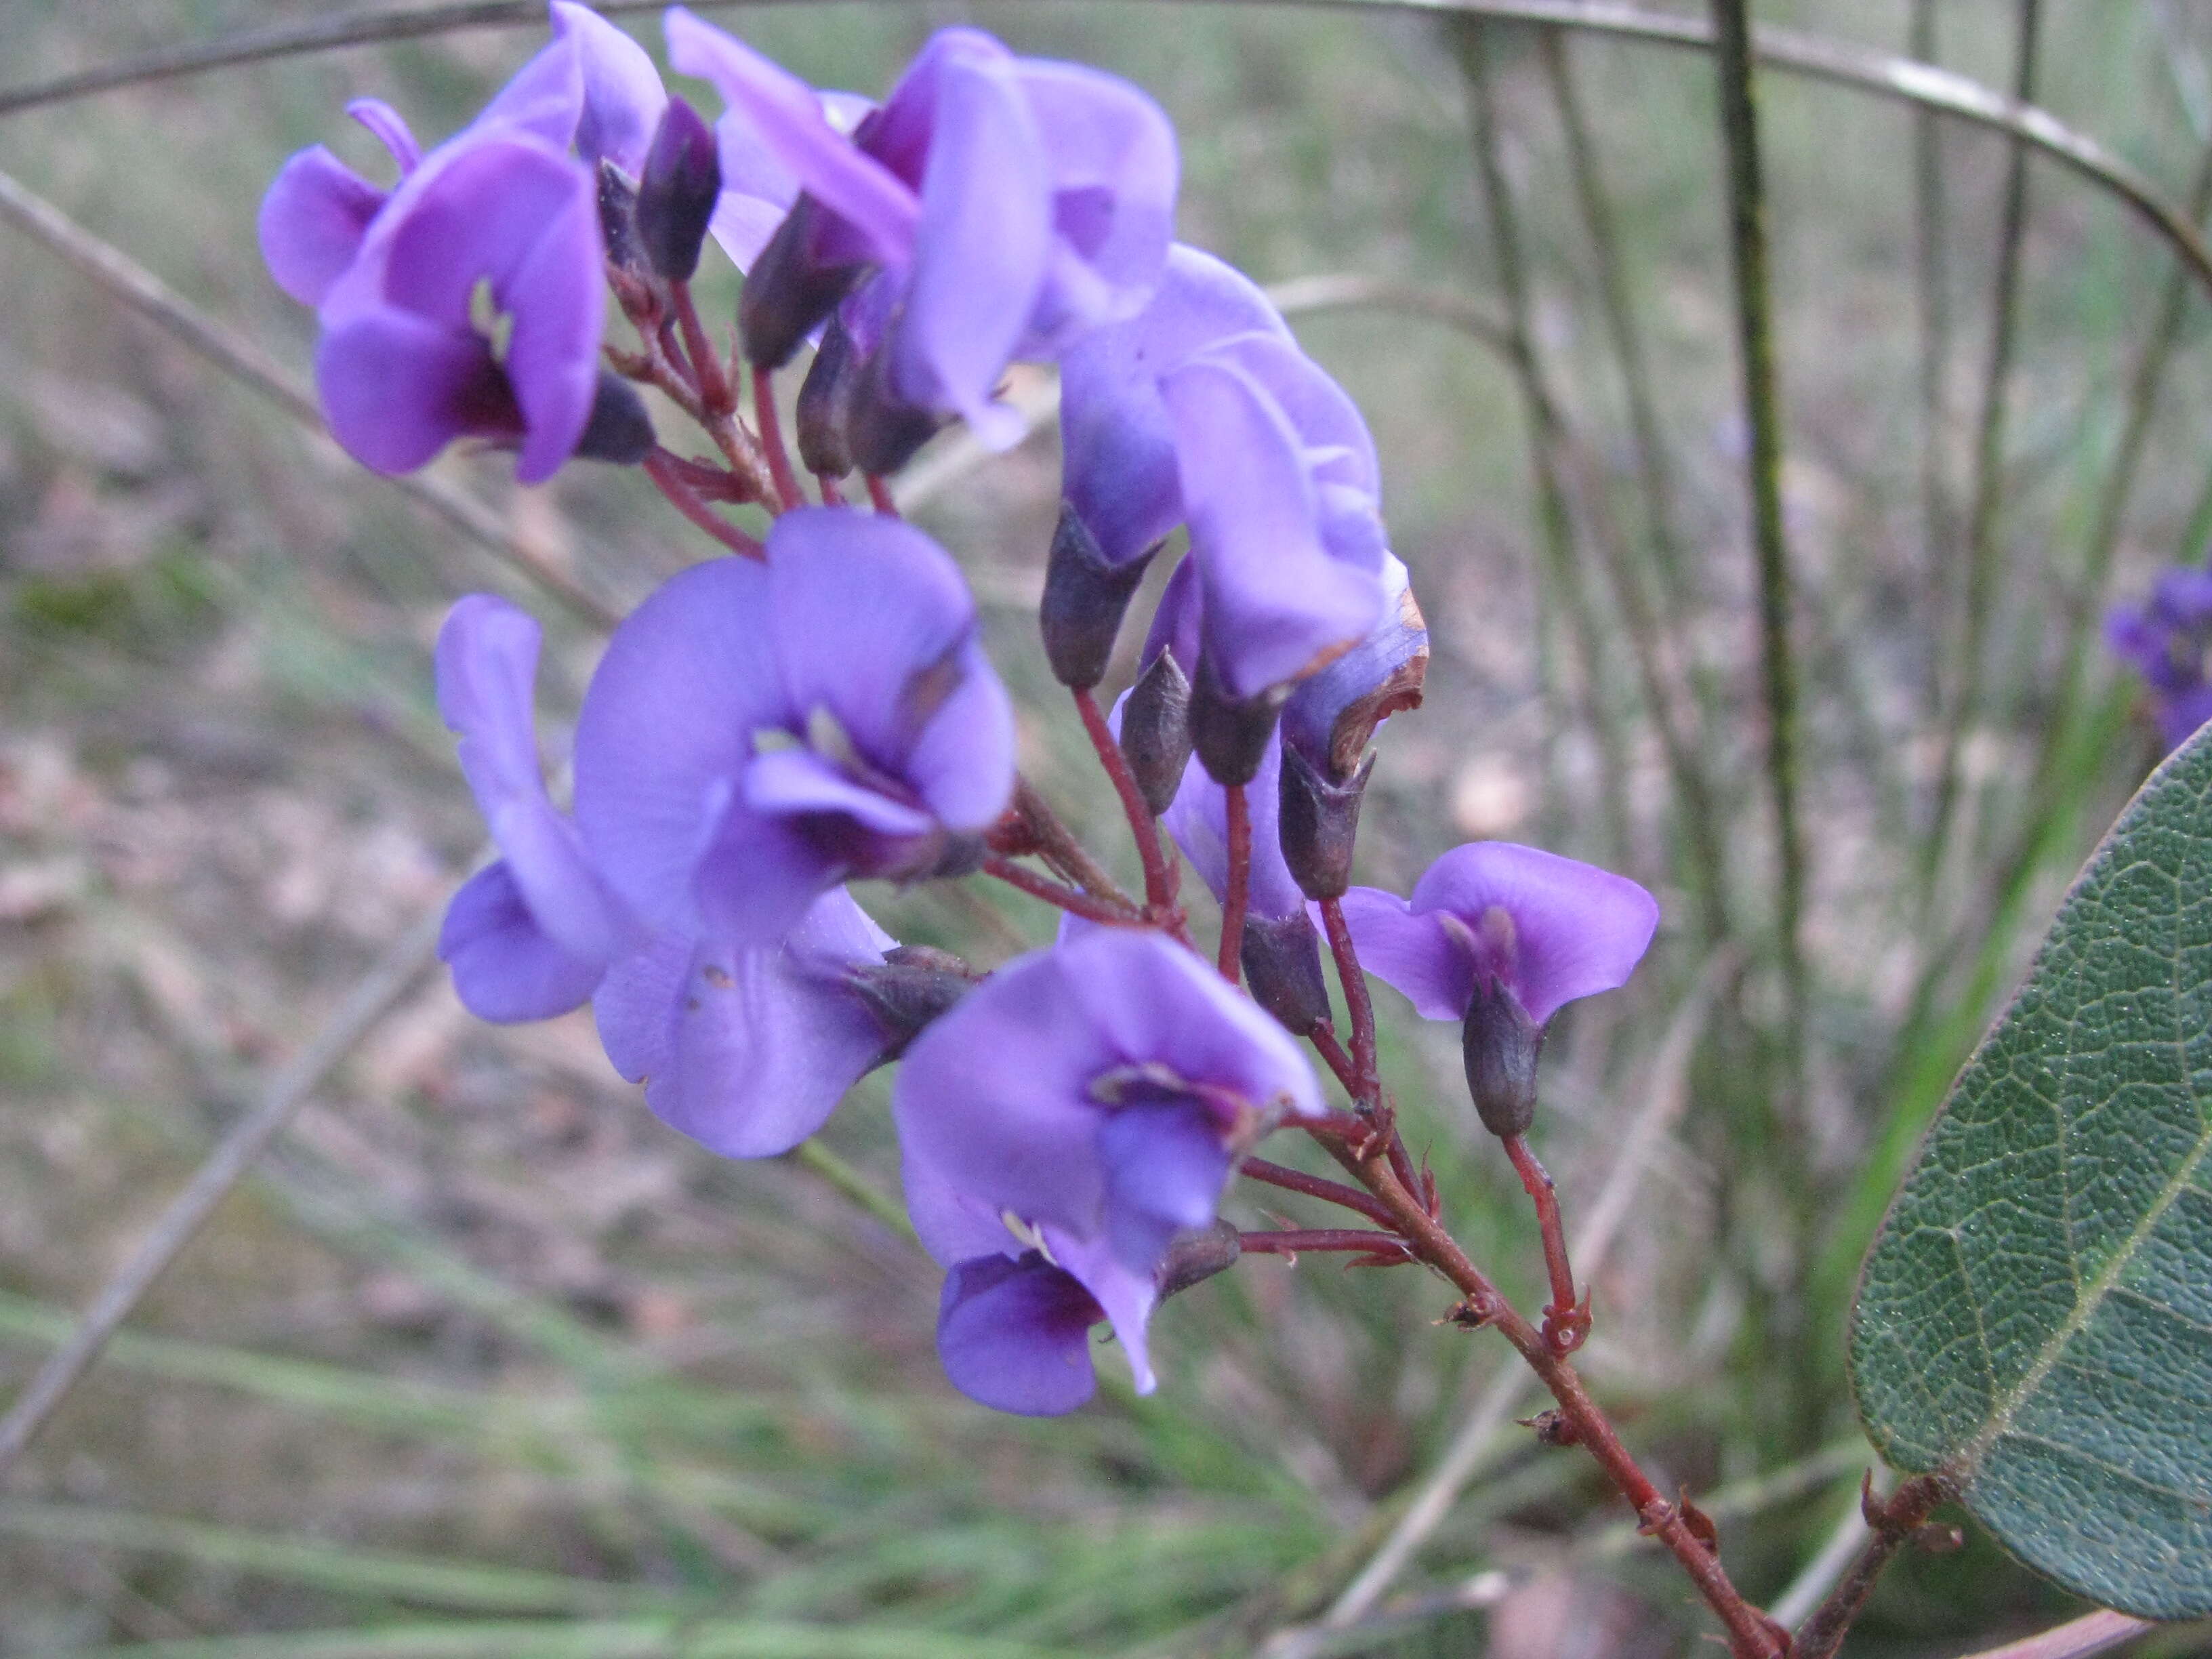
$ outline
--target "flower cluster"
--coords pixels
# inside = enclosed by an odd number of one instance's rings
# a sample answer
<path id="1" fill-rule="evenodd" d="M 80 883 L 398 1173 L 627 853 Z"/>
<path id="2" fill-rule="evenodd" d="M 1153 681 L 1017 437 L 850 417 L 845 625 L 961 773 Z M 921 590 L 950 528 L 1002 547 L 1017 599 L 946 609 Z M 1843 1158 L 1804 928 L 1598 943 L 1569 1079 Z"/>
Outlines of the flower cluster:
<path id="1" fill-rule="evenodd" d="M 2106 618 L 2106 638 L 2111 650 L 2140 673 L 2149 694 L 2150 709 L 2166 750 L 2178 748 L 2212 716 L 2212 673 L 2208 673 L 2208 657 L 2212 657 L 2212 571 L 2179 568 L 2161 574 L 2148 602 L 2138 607 L 2116 607 Z"/>
<path id="2" fill-rule="evenodd" d="M 402 472 L 463 438 L 514 450 L 517 477 L 537 483 L 576 456 L 639 465 L 685 516 L 734 551 L 669 578 L 615 629 L 582 697 L 567 811 L 549 789 L 533 726 L 539 628 L 502 599 L 462 599 L 437 641 L 437 699 L 499 855 L 453 896 L 441 945 L 462 1001 L 489 1021 L 538 1020 L 591 1004 L 610 1060 L 668 1124 L 732 1158 L 781 1153 L 815 1133 L 858 1077 L 889 1061 L 909 1213 L 945 1276 L 937 1340 L 948 1376 L 974 1399 L 1016 1413 L 1063 1413 L 1092 1393 L 1091 1333 L 1108 1324 L 1148 1390 L 1147 1322 L 1161 1298 L 1255 1249 L 1350 1248 L 1380 1263 L 1414 1258 L 1400 1232 L 1239 1234 L 1218 1212 L 1239 1171 L 1330 1195 L 1331 1186 L 1253 1158 L 1264 1136 L 1302 1128 L 1385 1197 L 1428 1204 L 1380 1089 L 1360 957 L 1426 1017 L 1461 1021 L 1475 1107 L 1521 1159 L 1544 1027 L 1563 1002 L 1622 983 L 1653 937 L 1657 907 L 1633 882 L 1536 850 L 1488 842 L 1446 853 L 1403 900 L 1349 880 L 1376 728 L 1421 702 L 1428 634 L 1383 526 L 1377 450 L 1358 410 L 1248 277 L 1173 237 L 1178 161 L 1172 127 L 1143 92 L 1093 69 L 1022 58 L 972 28 L 936 33 L 881 103 L 811 87 L 678 6 L 665 19 L 670 65 L 712 85 L 726 107 L 710 130 L 630 38 L 581 6 L 553 0 L 553 40 L 464 130 L 426 154 L 385 105 L 349 106 L 392 152 L 399 180 L 383 191 L 318 147 L 288 162 L 262 207 L 261 241 L 278 284 L 318 313 L 317 379 L 333 435 L 369 467 Z M 1131 896 L 1016 775 L 1014 710 L 984 651 L 975 605 L 951 555 L 893 512 L 881 482 L 948 422 L 1003 449 L 1027 430 L 999 388 L 1015 361 L 1056 365 L 1063 392 L 1063 495 L 1040 618 L 1048 657 L 1121 794 L 1147 880 Z M 848 884 L 981 876 L 1008 881 L 1064 911 L 1058 942 L 983 973 L 939 951 L 900 947 L 868 917 Z M 723 361 L 688 289 L 709 240 L 745 272 L 735 359 Z M 1142 575 L 1180 531 L 1187 541 L 1110 715 L 1097 704 Z M 774 377 L 805 353 L 796 438 L 822 504 L 808 503 L 780 434 Z M 1194 950 L 1170 842 L 1222 906 L 1215 961 Z M 681 456 L 660 443 L 639 386 L 663 393 L 707 434 L 714 456 Z M 1353 1010 L 1352 1049 L 1337 1042 L 1322 939 Z M 635 349 L 602 340 L 609 293 L 638 333 Z M 1351 1104 L 1328 1106 L 1303 1041 L 1328 1062 Z M 848 507 L 838 481 L 859 470 L 875 510 Z M 1370 1223 L 1395 1212 L 1338 1183 Z M 717 508 L 765 511 L 758 538 Z"/>

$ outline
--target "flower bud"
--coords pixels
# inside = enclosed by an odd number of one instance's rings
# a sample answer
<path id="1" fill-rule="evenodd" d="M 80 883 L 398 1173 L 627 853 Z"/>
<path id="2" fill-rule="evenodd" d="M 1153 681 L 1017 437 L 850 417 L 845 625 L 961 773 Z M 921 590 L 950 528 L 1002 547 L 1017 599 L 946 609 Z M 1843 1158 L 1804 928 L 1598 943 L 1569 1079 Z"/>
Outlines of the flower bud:
<path id="1" fill-rule="evenodd" d="M 1537 1099 L 1537 1071 L 1543 1035 L 1510 988 L 1495 978 L 1480 976 L 1462 1025 L 1462 1051 L 1467 1082 L 1480 1121 L 1492 1133 L 1504 1138 L 1523 1133 L 1533 1120 Z"/>
<path id="2" fill-rule="evenodd" d="M 757 367 L 774 370 L 787 363 L 811 331 L 830 316 L 866 268 L 858 262 L 826 266 L 817 260 L 811 250 L 817 216 L 825 212 L 811 197 L 801 195 L 756 258 L 743 286 L 738 311 L 740 337 L 746 358 Z"/>
<path id="3" fill-rule="evenodd" d="M 866 473 L 884 477 L 900 470 L 948 418 L 926 406 L 912 403 L 898 393 L 890 380 L 891 342 L 886 337 L 859 368 L 844 408 L 844 432 L 854 464 Z"/>
<path id="4" fill-rule="evenodd" d="M 1421 703 L 1429 651 L 1427 630 L 1401 561 L 1388 556 L 1382 578 L 1389 601 L 1383 621 L 1349 650 L 1299 684 L 1283 709 L 1285 746 L 1303 755 L 1317 775 L 1338 785 L 1346 782 L 1356 770 L 1377 725 L 1391 714 L 1418 708 Z"/>
<path id="5" fill-rule="evenodd" d="M 1321 961 L 1318 937 L 1306 912 L 1302 909 L 1281 918 L 1248 915 L 1242 942 L 1241 963 L 1254 1000 L 1293 1034 L 1303 1035 L 1329 1019 L 1329 1000 Z"/>
<path id="6" fill-rule="evenodd" d="M 608 262 L 618 270 L 630 275 L 642 275 L 643 260 L 635 240 L 635 185 L 611 161 L 601 160 L 598 171 L 598 203 L 604 251 Z"/>
<path id="7" fill-rule="evenodd" d="M 1154 818 L 1166 811 L 1182 783 L 1191 752 L 1190 686 L 1170 651 L 1162 650 L 1133 684 L 1121 709 L 1120 746 L 1147 806 Z"/>
<path id="8" fill-rule="evenodd" d="M 670 98 L 645 159 L 634 207 L 638 246 L 656 273 L 672 281 L 686 282 L 694 275 L 722 185 L 714 132 L 684 99 Z"/>
<path id="9" fill-rule="evenodd" d="M 587 421 L 574 453 L 578 458 L 626 465 L 638 465 L 654 449 L 657 440 L 647 407 L 634 385 L 603 368 Z"/>
<path id="10" fill-rule="evenodd" d="M 1226 1219 L 1217 1219 L 1210 1227 L 1178 1233 L 1154 1275 L 1159 1299 L 1163 1301 L 1233 1266 L 1241 1255 L 1241 1240 L 1237 1228 Z"/>
<path id="11" fill-rule="evenodd" d="M 1048 556 L 1040 620 L 1048 659 L 1058 681 L 1078 690 L 1091 689 L 1103 678 L 1125 612 L 1159 544 L 1116 565 L 1107 561 L 1091 531 L 1070 503 L 1063 501 Z"/>
<path id="12" fill-rule="evenodd" d="M 797 443 L 802 464 L 818 477 L 842 477 L 852 471 L 854 463 L 844 428 L 853 383 L 860 364 L 850 335 L 840 318 L 834 313 L 823 328 L 821 342 L 797 396 L 795 417 Z"/>
<path id="13" fill-rule="evenodd" d="M 1191 699 L 1190 721 L 1193 746 L 1208 775 L 1224 787 L 1248 783 L 1256 775 L 1284 703 L 1292 687 L 1288 684 L 1271 686 L 1250 697 L 1239 699 L 1228 693 L 1202 652 Z"/>
<path id="14" fill-rule="evenodd" d="M 882 1024 L 890 1041 L 882 1060 L 896 1060 L 927 1025 L 947 1012 L 983 977 L 951 953 L 925 946 L 898 946 L 889 951 L 880 963 L 860 965 L 848 971 L 848 983 Z"/>
<path id="15" fill-rule="evenodd" d="M 1315 900 L 1339 898 L 1347 890 L 1364 791 L 1373 769 L 1374 757 L 1370 754 L 1346 782 L 1337 783 L 1321 775 L 1301 750 L 1286 740 L 1283 745 L 1279 797 L 1279 839 L 1285 861 L 1303 893 Z"/>

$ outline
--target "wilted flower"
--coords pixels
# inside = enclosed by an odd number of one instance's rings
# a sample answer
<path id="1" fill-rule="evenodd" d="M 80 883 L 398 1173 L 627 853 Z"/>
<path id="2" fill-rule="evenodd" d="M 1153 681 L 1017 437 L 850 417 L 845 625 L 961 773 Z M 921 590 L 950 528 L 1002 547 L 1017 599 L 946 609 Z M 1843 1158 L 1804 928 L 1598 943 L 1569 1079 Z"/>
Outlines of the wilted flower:
<path id="1" fill-rule="evenodd" d="M 1100 927 L 1007 964 L 915 1042 L 894 1087 L 893 1108 L 905 1158 L 910 1207 L 927 1244 L 957 1275 L 948 1286 L 939 1333 L 950 1373 L 966 1392 L 1011 1410 L 1066 1410 L 1089 1394 L 1089 1381 L 1063 1403 L 1023 1406 L 993 1398 L 988 1372 L 1010 1352 L 1066 1355 L 1083 1304 L 1045 1268 L 1071 1275 L 1114 1322 L 1144 1392 L 1152 1385 L 1142 1333 L 1173 1236 L 1209 1224 L 1235 1156 L 1285 1114 L 1316 1115 L 1323 1109 L 1311 1070 L 1288 1035 L 1186 951 L 1154 932 Z M 1010 1257 L 1024 1277 L 988 1261 Z"/>
<path id="2" fill-rule="evenodd" d="M 2106 637 L 2110 649 L 2140 672 L 2150 692 L 2151 708 L 2166 750 L 2178 748 L 2212 716 L 2212 678 L 2207 675 L 2207 651 L 2212 651 L 2212 573 L 2191 568 L 2169 570 L 2160 576 L 2148 602 L 2141 607 L 2116 607 L 2106 618 Z"/>
<path id="3" fill-rule="evenodd" d="M 879 272 L 842 319 L 855 345 L 850 361 L 868 396 L 919 419 L 874 413 L 870 428 L 925 432 L 933 418 L 963 416 L 985 443 L 1000 448 L 1021 436 L 1023 422 L 994 392 L 1010 361 L 1051 357 L 1082 331 L 1134 313 L 1152 291 L 1170 240 L 1178 171 L 1172 128 L 1152 100 L 1120 79 L 1078 65 L 1017 58 L 991 36 L 969 28 L 943 29 L 929 41 L 880 108 L 864 116 L 848 137 L 815 91 L 738 41 L 676 7 L 665 20 L 672 64 L 712 82 L 796 186 L 794 207 L 755 264 L 740 317 L 749 357 L 778 367 L 870 271 Z M 878 471 L 904 458 L 855 447 L 860 465 Z"/>
<path id="4" fill-rule="evenodd" d="M 292 157 L 263 202 L 258 230 L 265 260 L 281 288 L 319 312 L 317 384 L 333 436 L 362 463 L 386 474 L 414 471 L 463 435 L 518 446 L 517 477 L 529 483 L 550 477 L 584 441 L 602 386 L 598 356 L 605 302 L 593 171 L 568 153 L 578 143 L 587 158 L 641 162 L 665 95 L 642 49 L 586 8 L 556 0 L 551 10 L 557 39 L 520 71 L 468 127 L 424 156 L 396 111 L 372 100 L 349 108 L 391 149 L 401 177 L 388 193 L 354 173 L 319 145 Z"/>
<path id="5" fill-rule="evenodd" d="M 695 567 L 669 580 L 617 629 L 585 697 L 576 738 L 576 817 L 586 846 L 609 883 L 653 929 L 762 945 L 790 933 L 818 895 L 849 878 L 917 879 L 959 869 L 1011 795 L 1013 781 L 1012 706 L 981 650 L 973 601 L 952 560 L 924 533 L 895 519 L 805 508 L 780 516 L 767 538 L 765 562 L 731 558 Z"/>
<path id="6" fill-rule="evenodd" d="M 1647 890 L 1626 878 L 1547 852 L 1500 841 L 1459 846 L 1436 860 L 1416 883 L 1410 902 L 1375 889 L 1353 887 L 1342 898 L 1345 916 L 1364 967 L 1405 994 L 1425 1018 L 1462 1021 L 1469 1085 L 1485 1124 L 1500 1135 L 1521 1133 L 1534 1107 L 1534 1067 L 1545 1025 L 1565 1002 L 1623 985 L 1651 941 L 1660 912 Z"/>

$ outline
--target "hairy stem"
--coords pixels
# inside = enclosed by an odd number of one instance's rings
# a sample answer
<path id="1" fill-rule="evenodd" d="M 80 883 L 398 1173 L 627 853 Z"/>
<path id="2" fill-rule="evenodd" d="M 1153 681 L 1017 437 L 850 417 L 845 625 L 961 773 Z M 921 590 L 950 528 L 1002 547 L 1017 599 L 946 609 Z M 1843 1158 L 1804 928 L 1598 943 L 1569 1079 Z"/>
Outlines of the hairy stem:
<path id="1" fill-rule="evenodd" d="M 667 501 L 689 521 L 734 553 L 757 560 L 765 559 L 765 549 L 760 541 L 720 518 L 708 506 L 684 476 L 681 459 L 664 448 L 657 448 L 642 462 L 642 470 Z"/>
<path id="2" fill-rule="evenodd" d="M 1298 1229 L 1295 1230 L 1243 1231 L 1239 1234 L 1240 1245 L 1245 1254 L 1274 1254 L 1291 1257 L 1305 1252 L 1352 1252 L 1379 1258 L 1395 1258 L 1408 1264 L 1415 1260 L 1410 1247 L 1396 1233 L 1355 1229 Z"/>
<path id="3" fill-rule="evenodd" d="M 1849 1571 L 1797 1632 L 1793 1659 L 1832 1659 L 1890 1560 L 1949 1495 L 1942 1482 L 1935 1476 L 1920 1476 L 1904 1482 L 1885 1503 L 1873 1498 L 1869 1490 L 1863 1495 L 1863 1506 L 1871 1534 Z"/>
<path id="4" fill-rule="evenodd" d="M 805 500 L 783 438 L 775 393 L 773 371 L 756 365 L 751 374 L 755 419 L 774 488 L 786 511 L 802 505 Z"/>
<path id="5" fill-rule="evenodd" d="M 1546 1309 L 1545 1338 L 1557 1350 L 1571 1352 L 1587 1335 L 1586 1314 L 1578 1306 L 1566 1239 L 1554 1182 L 1527 1145 L 1524 1136 L 1504 1136 L 1503 1145 L 1536 1212 L 1553 1301 Z"/>
<path id="6" fill-rule="evenodd" d="M 1238 1166 L 1238 1173 L 1261 1182 L 1327 1201 L 1357 1212 L 1387 1227 L 1394 1224 L 1390 1211 L 1364 1190 L 1255 1158 L 1246 1158 Z"/>
<path id="7" fill-rule="evenodd" d="M 981 866 L 982 872 L 1067 912 L 1090 921 L 1109 925 L 1127 925 L 1139 919 L 1134 911 L 1107 901 L 1096 899 L 1079 889 L 1059 883 L 1035 872 L 1003 856 L 988 854 Z"/>
<path id="8" fill-rule="evenodd" d="M 1174 882 L 1158 830 L 1104 714 L 1091 689 L 1074 690 L 1073 696 L 1087 735 L 1121 801 L 1144 868 L 1148 917 L 1188 944 L 1188 935 L 1174 902 Z"/>
<path id="9" fill-rule="evenodd" d="M 1241 951 L 1249 896 L 1249 883 L 1252 851 L 1252 834 L 1245 785 L 1224 785 L 1227 841 L 1227 872 L 1217 962 L 1218 973 L 1233 986 L 1240 981 Z"/>

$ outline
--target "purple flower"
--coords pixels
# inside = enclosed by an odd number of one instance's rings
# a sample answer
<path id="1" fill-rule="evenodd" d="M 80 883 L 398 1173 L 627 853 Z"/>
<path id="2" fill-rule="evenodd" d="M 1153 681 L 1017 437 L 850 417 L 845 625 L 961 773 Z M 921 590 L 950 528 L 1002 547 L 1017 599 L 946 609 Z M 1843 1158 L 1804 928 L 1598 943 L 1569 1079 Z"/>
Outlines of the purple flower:
<path id="1" fill-rule="evenodd" d="M 697 566 L 669 580 L 617 629 L 585 697 L 576 738 L 576 817 L 586 849 L 611 886 L 653 928 L 753 945 L 773 942 L 795 928 L 817 896 L 848 878 L 916 879 L 956 869 L 1009 800 L 1014 779 L 1012 705 L 981 651 L 974 604 L 951 559 L 922 532 L 897 520 L 823 508 L 784 514 L 769 533 L 765 563 L 730 558 Z"/>
<path id="2" fill-rule="evenodd" d="M 259 240 L 272 275 L 289 295 L 319 309 L 318 386 L 333 436 L 361 462 L 382 473 L 412 471 L 464 435 L 519 446 L 518 478 L 543 482 L 577 450 L 599 387 L 599 349 L 603 318 L 600 236 L 592 170 L 568 154 L 570 145 L 633 167 L 641 161 L 665 97 L 642 49 L 585 8 L 556 0 L 551 11 L 557 38 L 511 81 L 469 127 L 424 156 L 397 112 L 372 100 L 349 107 L 392 151 L 401 178 L 388 193 L 353 173 L 319 145 L 292 157 L 272 184 L 259 213 Z M 479 307 L 481 289 L 506 330 L 503 346 Z"/>
<path id="3" fill-rule="evenodd" d="M 871 268 L 878 291 L 846 316 L 864 361 L 883 351 L 882 395 L 906 409 L 964 417 L 986 443 L 1002 448 L 1021 436 L 1024 423 L 994 392 L 1011 360 L 1051 357 L 1084 331 L 1134 313 L 1156 283 L 1170 237 L 1178 167 L 1171 127 L 1155 103 L 1124 82 L 1082 66 L 1018 58 L 987 33 L 959 27 L 935 34 L 884 101 L 847 136 L 814 90 L 739 42 L 677 6 L 665 19 L 672 65 L 711 81 L 814 210 L 793 215 L 781 234 L 797 240 L 783 262 L 765 257 L 752 283 L 777 291 L 747 295 L 748 353 L 776 366 Z"/>
<path id="4" fill-rule="evenodd" d="M 726 1158 L 760 1158 L 784 1152 L 816 1133 L 852 1084 L 884 1058 L 890 1038 L 848 982 L 850 970 L 875 966 L 895 944 L 840 887 L 816 897 L 793 933 L 777 942 L 753 945 L 665 934 L 610 969 L 592 1000 L 601 1040 L 617 1073 L 644 1085 L 647 1105 L 664 1121 Z"/>
<path id="5" fill-rule="evenodd" d="M 1539 1028 L 1565 1002 L 1623 985 L 1650 943 L 1660 912 L 1647 890 L 1626 878 L 1559 855 L 1506 842 L 1463 844 L 1438 858 L 1419 879 L 1409 902 L 1378 890 L 1354 886 L 1342 899 L 1346 915 L 1364 966 L 1404 994 L 1424 1018 L 1461 1020 L 1480 988 L 1507 991 Z"/>
<path id="6" fill-rule="evenodd" d="M 2140 607 L 2116 607 L 2106 618 L 2107 647 L 2141 672 L 2149 690 L 2152 711 L 2168 751 L 2185 742 L 2212 714 L 2212 678 L 2207 678 L 2207 653 L 2212 647 L 2212 574 L 2192 568 L 2165 571 L 2155 584 L 2150 601 Z"/>
<path id="7" fill-rule="evenodd" d="M 1385 608 L 1382 621 L 1350 650 L 1298 684 L 1285 703 L 1280 718 L 1283 739 L 1319 778 L 1330 784 L 1343 785 L 1356 775 L 1374 730 L 1389 715 L 1420 706 L 1430 647 L 1425 620 L 1413 595 L 1407 568 L 1393 555 L 1385 555 L 1382 574 Z"/>
<path id="8" fill-rule="evenodd" d="M 965 1392 L 1011 1410 L 1066 1410 L 1088 1395 L 1088 1381 L 1061 1394 L 1034 1386 L 1036 1376 L 1059 1376 L 1043 1357 L 1068 1355 L 1080 1304 L 1044 1267 L 1071 1275 L 1113 1321 L 1144 1392 L 1152 1387 L 1141 1326 L 1156 1295 L 1152 1279 L 1177 1231 L 1209 1225 L 1235 1157 L 1285 1113 L 1315 1115 L 1323 1109 L 1311 1070 L 1288 1035 L 1185 951 L 1151 932 L 1100 927 L 1006 965 L 922 1035 L 909 1050 L 892 1096 L 916 1227 L 940 1261 L 968 1271 L 948 1286 L 939 1335 L 949 1372 Z M 1013 1258 L 1029 1278 L 971 1264 L 992 1255 Z M 998 1390 L 990 1378 L 1009 1366 L 1021 1381 Z M 1010 1397 L 1060 1403 L 1006 1404 Z"/>
<path id="9" fill-rule="evenodd" d="M 1304 915 L 1306 900 L 1283 859 L 1279 829 L 1282 748 L 1279 734 L 1269 738 L 1255 775 L 1245 789 L 1252 846 L 1249 897 L 1250 915 L 1264 920 Z M 1218 902 L 1225 900 L 1228 866 L 1226 793 L 1194 757 L 1187 765 L 1182 786 L 1160 821 Z"/>
<path id="10" fill-rule="evenodd" d="M 460 888 L 449 907 L 439 945 L 464 1004 L 483 1018 L 502 1023 L 546 1018 L 579 1006 L 590 997 L 609 964 L 631 943 L 629 927 L 586 858 L 574 825 L 554 808 L 543 781 L 532 712 L 541 632 L 536 622 L 505 600 L 478 593 L 457 603 L 442 629 L 435 648 L 439 708 L 448 726 L 459 735 L 459 762 L 501 856 Z"/>

